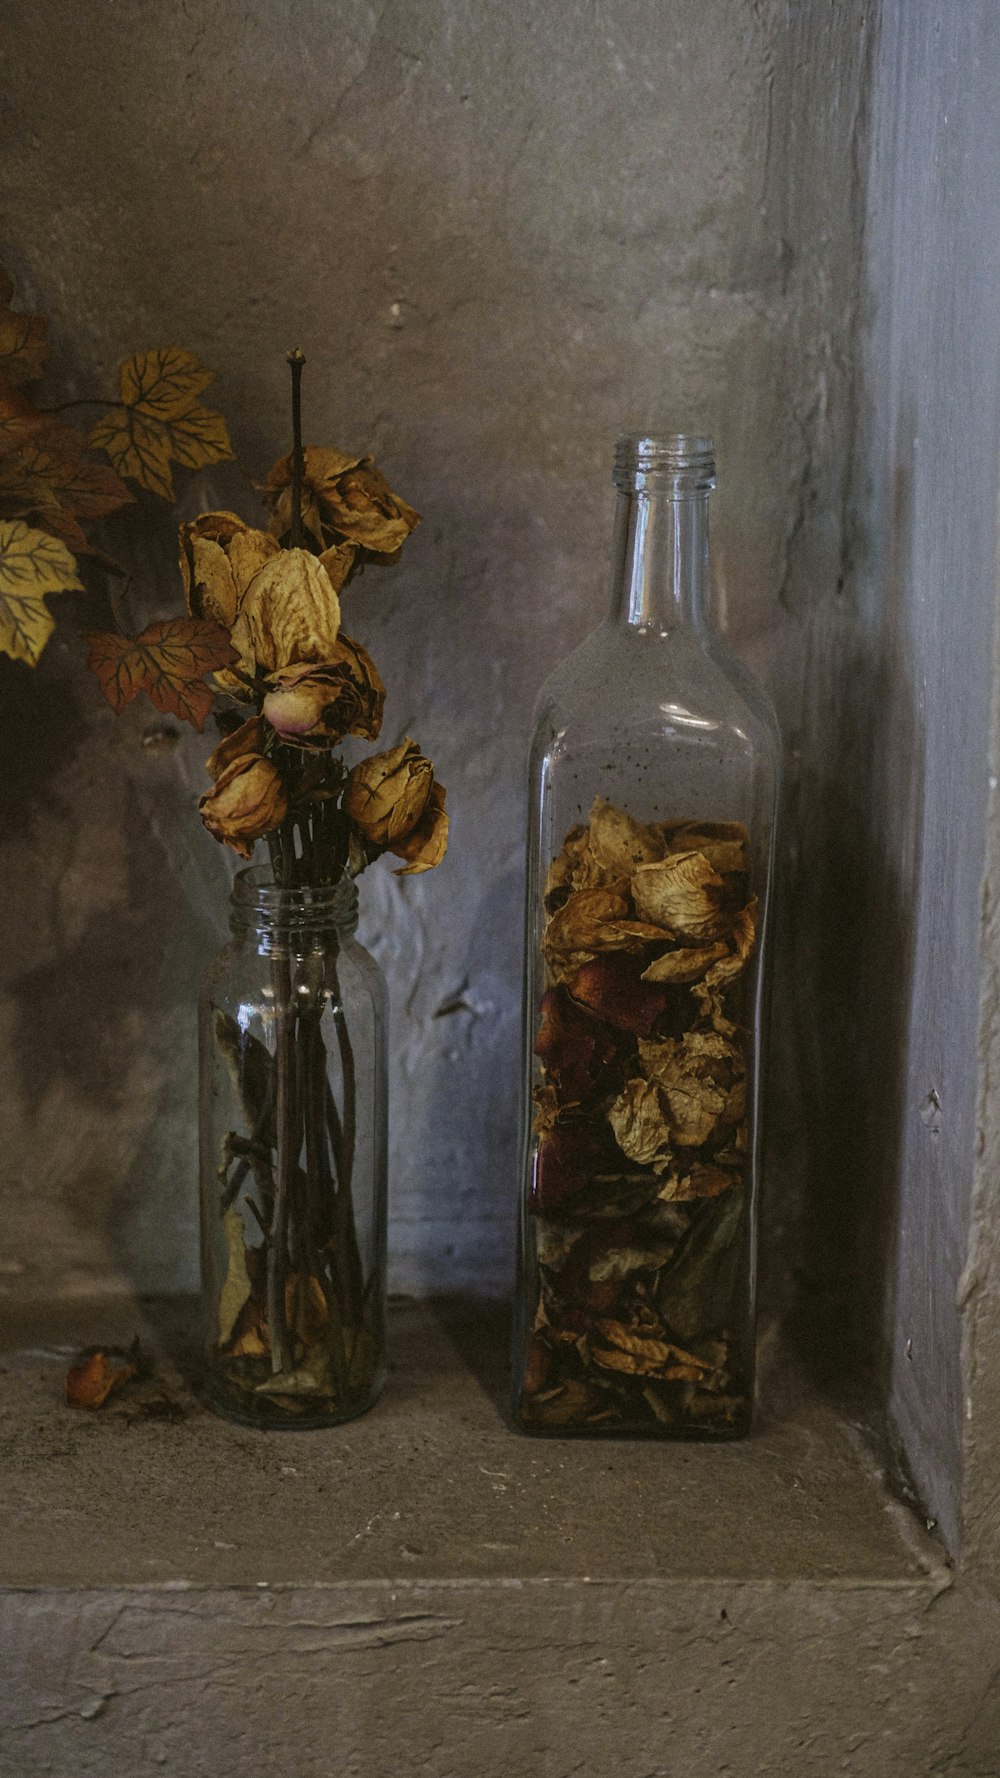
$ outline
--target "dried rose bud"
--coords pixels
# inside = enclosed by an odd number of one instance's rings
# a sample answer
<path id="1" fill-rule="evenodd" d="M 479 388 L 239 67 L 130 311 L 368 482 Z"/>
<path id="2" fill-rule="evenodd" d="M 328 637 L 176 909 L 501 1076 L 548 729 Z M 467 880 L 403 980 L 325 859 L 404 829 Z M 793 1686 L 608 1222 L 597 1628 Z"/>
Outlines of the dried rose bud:
<path id="1" fill-rule="evenodd" d="M 287 814 L 287 801 L 281 777 L 271 761 L 257 754 L 248 753 L 236 757 L 219 776 L 214 788 L 200 799 L 199 807 L 203 822 L 215 838 L 228 845 L 243 858 L 251 859 L 255 842 L 266 833 L 279 826 Z"/>
<path id="2" fill-rule="evenodd" d="M 202 513 L 198 518 L 179 527 L 180 564 L 188 612 L 195 617 L 211 618 L 230 630 L 235 622 L 243 595 L 251 579 L 265 563 L 280 554 L 280 548 L 272 536 L 247 525 L 234 514 L 226 511 Z"/>
<path id="3" fill-rule="evenodd" d="M 303 454 L 304 470 L 301 492 L 302 523 L 317 544 L 326 547 L 344 541 L 378 555 L 394 555 L 419 521 L 419 515 L 392 491 L 371 456 L 351 456 L 332 448 L 309 447 Z M 269 474 L 266 492 L 272 509 L 272 531 L 281 538 L 290 531 L 292 516 L 292 459 L 290 454 L 275 464 Z"/>
<path id="4" fill-rule="evenodd" d="M 328 746 L 350 734 L 374 740 L 380 729 L 386 689 L 370 656 L 361 645 L 342 635 L 322 663 L 287 666 L 271 674 L 262 714 L 283 739 L 300 746 Z"/>
<path id="5" fill-rule="evenodd" d="M 376 846 L 389 847 L 409 834 L 423 815 L 433 783 L 433 765 L 421 753 L 415 742 L 406 737 L 399 746 L 371 757 L 354 767 L 348 775 L 342 806 L 367 841 Z"/>
<path id="6" fill-rule="evenodd" d="M 407 861 L 404 867 L 395 871 L 395 875 L 417 874 L 438 866 L 442 861 L 447 851 L 449 819 L 444 807 L 446 795 L 445 787 L 434 781 L 424 812 L 419 821 L 407 836 L 390 847 L 391 852 Z"/>

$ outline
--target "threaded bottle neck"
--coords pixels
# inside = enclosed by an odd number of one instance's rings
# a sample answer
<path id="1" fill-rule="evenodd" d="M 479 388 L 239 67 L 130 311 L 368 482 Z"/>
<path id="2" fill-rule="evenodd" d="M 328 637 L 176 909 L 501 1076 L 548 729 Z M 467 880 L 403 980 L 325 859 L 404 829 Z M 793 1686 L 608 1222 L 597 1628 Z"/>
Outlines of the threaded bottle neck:
<path id="1" fill-rule="evenodd" d="M 237 872 L 231 892 L 230 924 L 236 935 L 253 934 L 259 943 L 294 947 L 301 942 L 315 943 L 317 939 L 341 940 L 351 936 L 356 929 L 358 916 L 358 893 L 354 879 L 345 875 L 331 885 L 309 885 L 286 888 L 276 883 L 269 866 L 258 866 Z"/>
<path id="2" fill-rule="evenodd" d="M 716 478 L 712 439 L 695 434 L 629 435 L 619 438 L 614 459 L 614 482 L 619 491 L 616 516 L 610 621 L 636 632 L 665 634 L 684 625 L 698 629 L 706 624 L 709 585 L 708 548 L 708 500 Z"/>

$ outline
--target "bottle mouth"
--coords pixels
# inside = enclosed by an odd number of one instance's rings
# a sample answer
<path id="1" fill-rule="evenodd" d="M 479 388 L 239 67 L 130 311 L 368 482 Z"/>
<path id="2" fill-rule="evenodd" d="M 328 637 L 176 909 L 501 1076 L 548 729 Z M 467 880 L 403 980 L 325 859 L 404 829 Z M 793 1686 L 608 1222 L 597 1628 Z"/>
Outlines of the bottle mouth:
<path id="1" fill-rule="evenodd" d="M 671 486 L 676 493 L 697 493 L 711 490 L 715 485 L 715 452 L 712 438 L 706 435 L 684 433 L 630 434 L 619 436 L 615 451 L 613 478 L 616 487 L 623 492 L 641 491 L 648 486 Z"/>
<path id="2" fill-rule="evenodd" d="M 345 874 L 332 884 L 286 888 L 276 882 L 268 865 L 247 868 L 236 873 L 231 890 L 231 926 L 236 933 L 251 930 L 264 935 L 315 934 L 332 932 L 342 937 L 350 936 L 356 930 L 358 915 L 358 893 L 354 879 Z"/>

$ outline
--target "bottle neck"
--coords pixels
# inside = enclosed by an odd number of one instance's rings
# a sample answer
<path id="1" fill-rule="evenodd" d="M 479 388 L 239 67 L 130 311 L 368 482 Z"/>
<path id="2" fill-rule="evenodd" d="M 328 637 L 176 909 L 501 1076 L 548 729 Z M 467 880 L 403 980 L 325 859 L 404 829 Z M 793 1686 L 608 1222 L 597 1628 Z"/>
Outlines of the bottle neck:
<path id="1" fill-rule="evenodd" d="M 331 885 L 299 885 L 287 888 L 276 884 L 267 866 L 238 871 L 233 883 L 230 913 L 231 928 L 235 935 L 248 940 L 262 951 L 278 950 L 295 952 L 334 947 L 355 933 L 358 915 L 358 895 L 354 880 L 345 875 Z"/>
<path id="2" fill-rule="evenodd" d="M 708 489 L 683 493 L 670 486 L 647 486 L 619 493 L 615 520 L 612 592 L 609 616 L 611 623 L 639 632 L 669 633 L 684 626 L 699 630 L 707 628 L 709 575 L 708 532 Z"/>

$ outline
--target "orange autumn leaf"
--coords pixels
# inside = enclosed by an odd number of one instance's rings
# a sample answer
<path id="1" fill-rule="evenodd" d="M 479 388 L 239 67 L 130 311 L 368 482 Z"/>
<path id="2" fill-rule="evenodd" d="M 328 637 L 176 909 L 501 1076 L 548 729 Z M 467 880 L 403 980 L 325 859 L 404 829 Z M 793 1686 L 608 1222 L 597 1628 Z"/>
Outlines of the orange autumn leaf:
<path id="1" fill-rule="evenodd" d="M 0 268 L 0 375 L 10 383 L 18 386 L 41 375 L 47 352 L 47 322 L 45 316 L 16 313 L 9 306 L 13 288 L 7 274 Z"/>
<path id="2" fill-rule="evenodd" d="M 120 366 L 119 382 L 122 405 L 114 407 L 95 424 L 88 439 L 92 448 L 104 450 L 118 474 L 171 501 L 174 497 L 171 462 L 193 469 L 234 457 L 225 420 L 218 412 L 204 407 L 197 398 L 214 376 L 191 352 L 174 346 L 134 355 Z"/>
<path id="3" fill-rule="evenodd" d="M 65 1381 L 65 1401 L 68 1406 L 90 1410 L 100 1408 L 111 1393 L 137 1375 L 137 1366 L 125 1358 L 109 1361 L 107 1354 L 101 1349 L 84 1356 L 68 1370 Z"/>
<path id="4" fill-rule="evenodd" d="M 17 450 L 0 457 L 0 517 L 25 518 L 40 529 L 62 539 L 75 554 L 95 553 L 83 530 L 80 520 L 103 518 L 134 499 L 112 468 L 95 462 L 83 455 L 85 439 L 67 427 L 52 427 L 31 438 Z"/>
<path id="5" fill-rule="evenodd" d="M 90 649 L 88 661 L 113 709 L 118 712 L 141 691 L 145 691 L 158 710 L 189 722 L 200 732 L 217 694 L 205 682 L 205 675 L 233 662 L 237 657 L 225 630 L 212 620 L 185 617 L 154 622 L 134 639 L 111 633 L 87 634 Z"/>

